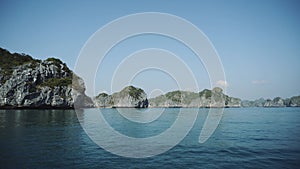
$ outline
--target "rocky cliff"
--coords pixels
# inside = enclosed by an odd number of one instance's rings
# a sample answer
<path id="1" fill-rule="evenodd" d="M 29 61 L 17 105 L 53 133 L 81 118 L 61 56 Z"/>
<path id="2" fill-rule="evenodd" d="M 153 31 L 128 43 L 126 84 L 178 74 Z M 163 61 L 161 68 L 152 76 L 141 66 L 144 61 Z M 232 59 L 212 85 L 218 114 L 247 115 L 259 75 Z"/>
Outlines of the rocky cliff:
<path id="1" fill-rule="evenodd" d="M 293 107 L 300 107 L 300 96 L 295 96 L 284 100 L 286 106 Z"/>
<path id="2" fill-rule="evenodd" d="M 159 96 L 151 99 L 149 99 L 150 105 L 148 106 L 153 107 L 240 107 L 241 105 L 241 100 L 237 98 L 230 97 L 224 94 L 221 88 L 216 87 L 212 90 L 210 90 L 206 89 L 198 93 L 186 91 L 175 91 L 167 93 L 164 95 Z"/>
<path id="3" fill-rule="evenodd" d="M 74 107 L 74 103 L 78 103 L 78 107 L 92 107 L 93 103 L 91 99 L 84 94 L 85 89 L 83 80 L 75 75 L 65 64 L 58 59 L 52 58 L 43 61 L 34 59 L 31 56 L 23 54 L 11 53 L 4 49 L 0 48 L 0 108 L 70 108 Z M 72 77 L 74 77 L 73 87 L 72 86 Z"/>
<path id="4" fill-rule="evenodd" d="M 148 101 L 146 93 L 141 89 L 133 86 L 129 86 L 118 92 L 114 93 L 111 95 L 109 95 L 105 93 L 101 93 L 93 99 L 97 107 L 128 107 L 143 108 L 147 108 L 148 106 Z"/>
<path id="5" fill-rule="evenodd" d="M 257 100 L 252 101 L 246 100 L 242 101 L 241 106 L 244 107 L 300 107 L 300 96 L 295 96 L 290 98 L 284 99 L 280 97 L 276 97 L 273 99 L 266 99 L 261 98 Z"/>

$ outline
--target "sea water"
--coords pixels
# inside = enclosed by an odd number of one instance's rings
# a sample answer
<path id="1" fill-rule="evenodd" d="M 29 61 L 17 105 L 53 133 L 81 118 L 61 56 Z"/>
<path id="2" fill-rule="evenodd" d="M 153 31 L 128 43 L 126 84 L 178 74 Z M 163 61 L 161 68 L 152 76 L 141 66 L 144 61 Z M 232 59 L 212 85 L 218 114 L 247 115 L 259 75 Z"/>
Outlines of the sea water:
<path id="1" fill-rule="evenodd" d="M 84 109 L 78 116 L 74 110 L 0 110 L 0 168 L 97 168 L 300 168 L 300 108 L 229 108 L 225 109 L 221 120 L 215 132 L 205 143 L 199 143 L 199 135 L 206 119 L 209 109 L 182 109 L 176 108 L 158 109 L 141 110 L 141 114 L 134 114 L 135 117 L 141 118 L 157 111 L 163 111 L 158 117 L 147 123 L 137 123 L 124 118 L 117 109 Z M 112 154 L 96 144 L 81 127 L 78 118 L 83 120 L 92 112 L 101 113 L 111 127 L 121 134 L 137 138 L 145 138 L 157 135 L 170 128 L 178 116 L 180 109 L 187 117 L 190 111 L 198 111 L 198 116 L 193 126 L 185 138 L 172 148 L 164 153 L 146 158 L 129 158 Z M 126 109 L 126 111 L 136 112 L 136 109 Z M 117 141 L 112 139 L 108 137 L 108 141 Z"/>

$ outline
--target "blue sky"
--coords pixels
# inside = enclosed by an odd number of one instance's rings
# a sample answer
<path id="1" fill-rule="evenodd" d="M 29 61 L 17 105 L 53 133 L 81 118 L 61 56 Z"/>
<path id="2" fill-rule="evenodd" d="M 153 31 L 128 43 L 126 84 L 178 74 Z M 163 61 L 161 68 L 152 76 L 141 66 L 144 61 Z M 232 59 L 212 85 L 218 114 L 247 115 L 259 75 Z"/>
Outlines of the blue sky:
<path id="1" fill-rule="evenodd" d="M 69 67 L 73 69 L 80 50 L 91 35 L 104 25 L 116 19 L 125 15 L 143 12 L 160 12 L 173 14 L 190 21 L 206 34 L 216 49 L 223 64 L 228 84 L 227 90 L 228 94 L 242 99 L 269 98 L 280 96 L 285 98 L 300 94 L 300 80 L 299 76 L 300 68 L 300 3 L 296 1 L 278 1 L 274 0 L 254 1 L 162 1 L 155 0 L 149 1 L 142 0 L 132 1 L 75 1 L 68 0 L 56 1 L 5 1 L 1 0 L 0 15 L 1 26 L 0 31 L 0 46 L 14 52 L 26 53 L 36 58 L 44 59 L 51 56 L 57 57 L 66 62 Z M 132 52 L 145 48 L 154 47 L 166 49 L 180 55 L 193 71 L 197 80 L 200 89 L 210 88 L 209 79 L 203 66 L 188 55 L 194 55 L 177 42 L 167 38 L 147 35 L 149 36 L 131 38 L 117 47 L 106 58 L 106 64 L 99 69 L 96 81 L 97 87 L 96 92 L 105 91 L 111 92 L 106 79 L 110 78 L 117 63 Z M 176 89 L 171 78 L 161 72 L 146 72 L 133 79 L 132 83 L 145 89 L 148 95 L 158 84 L 164 92 Z M 156 80 L 151 80 L 152 75 Z"/>

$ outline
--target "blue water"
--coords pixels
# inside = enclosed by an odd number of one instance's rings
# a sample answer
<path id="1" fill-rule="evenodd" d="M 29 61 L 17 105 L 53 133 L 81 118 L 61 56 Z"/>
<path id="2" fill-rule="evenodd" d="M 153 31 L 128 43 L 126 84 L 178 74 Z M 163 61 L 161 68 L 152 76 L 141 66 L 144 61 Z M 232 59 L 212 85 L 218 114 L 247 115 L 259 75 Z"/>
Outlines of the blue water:
<path id="1" fill-rule="evenodd" d="M 152 157 L 139 159 L 122 157 L 112 154 L 101 148 L 90 139 L 81 127 L 74 110 L 0 110 L 0 168 L 105 168 L 300 168 L 300 108 L 237 108 L 235 109 L 225 109 L 223 116 L 217 129 L 214 133 L 205 143 L 201 144 L 198 141 L 200 131 L 207 116 L 208 109 L 199 109 L 199 113 L 194 126 L 184 140 L 170 150 L 162 154 Z M 162 132 L 172 125 L 178 114 L 178 109 L 166 109 L 161 116 L 156 120 L 146 124 L 142 124 L 131 122 L 120 115 L 116 109 L 101 109 L 105 118 L 115 130 L 132 137 L 144 138 L 156 135 Z M 82 112 L 83 119 L 85 114 L 92 111 L 99 112 L 99 109 L 89 109 Z M 191 109 L 182 109 L 188 115 Z M 160 109 L 154 109 L 151 111 L 160 111 Z"/>

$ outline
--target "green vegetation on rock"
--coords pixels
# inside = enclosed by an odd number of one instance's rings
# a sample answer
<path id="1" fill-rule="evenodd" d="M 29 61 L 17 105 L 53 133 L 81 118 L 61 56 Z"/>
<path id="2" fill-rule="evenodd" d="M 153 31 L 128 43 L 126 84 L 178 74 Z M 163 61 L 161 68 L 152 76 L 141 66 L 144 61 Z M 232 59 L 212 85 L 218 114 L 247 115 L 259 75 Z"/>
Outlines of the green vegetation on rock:
<path id="1" fill-rule="evenodd" d="M 177 103 L 181 103 L 182 99 L 182 95 L 181 91 L 177 90 L 178 91 L 173 91 L 166 94 L 166 96 L 167 98 L 172 100 L 173 102 Z"/>
<path id="2" fill-rule="evenodd" d="M 39 63 L 40 61 L 41 60 L 34 59 L 30 56 L 25 54 L 11 53 L 5 49 L 0 48 L 0 72 L 3 76 L 3 79 L 0 79 L 2 84 L 4 84 L 8 78 L 9 78 L 13 71 L 16 66 L 19 66 L 28 63 Z"/>
<path id="3" fill-rule="evenodd" d="M 200 97 L 201 96 L 204 96 L 206 99 L 211 98 L 212 94 L 212 91 L 207 89 L 202 90 L 204 91 L 199 92 Z"/>
<path id="4" fill-rule="evenodd" d="M 45 61 L 51 62 L 56 66 L 59 68 L 61 68 L 62 70 L 66 72 L 71 73 L 71 70 L 67 67 L 68 66 L 59 59 L 51 57 L 52 58 L 47 58 Z M 57 70 L 60 71 L 60 69 Z M 62 68 L 61 67 L 62 64 Z"/>
<path id="5" fill-rule="evenodd" d="M 104 93 L 100 93 L 100 94 L 95 97 L 97 98 L 106 97 L 110 96 L 108 94 Z"/>
<path id="6" fill-rule="evenodd" d="M 133 87 L 134 86 L 127 86 L 129 87 L 125 88 L 125 90 L 128 89 L 129 91 L 129 95 L 135 99 L 139 99 L 139 97 L 140 97 L 142 92 L 144 92 L 142 89 Z"/>
<path id="7" fill-rule="evenodd" d="M 13 53 L 13 54 L 8 51 L 4 49 L 0 48 L 0 66 L 3 70 L 4 69 L 8 68 L 7 69 L 17 66 L 27 63 L 35 61 L 39 62 L 40 60 L 33 59 L 31 56 L 24 54 Z"/>
<path id="8" fill-rule="evenodd" d="M 70 77 L 65 77 L 61 78 L 51 78 L 47 79 L 38 86 L 47 86 L 51 88 L 54 88 L 58 86 L 67 86 L 72 84 L 72 78 Z"/>
<path id="9" fill-rule="evenodd" d="M 52 62 L 56 65 L 59 65 L 64 63 L 59 59 L 51 57 L 52 58 L 47 58 L 46 61 Z"/>

